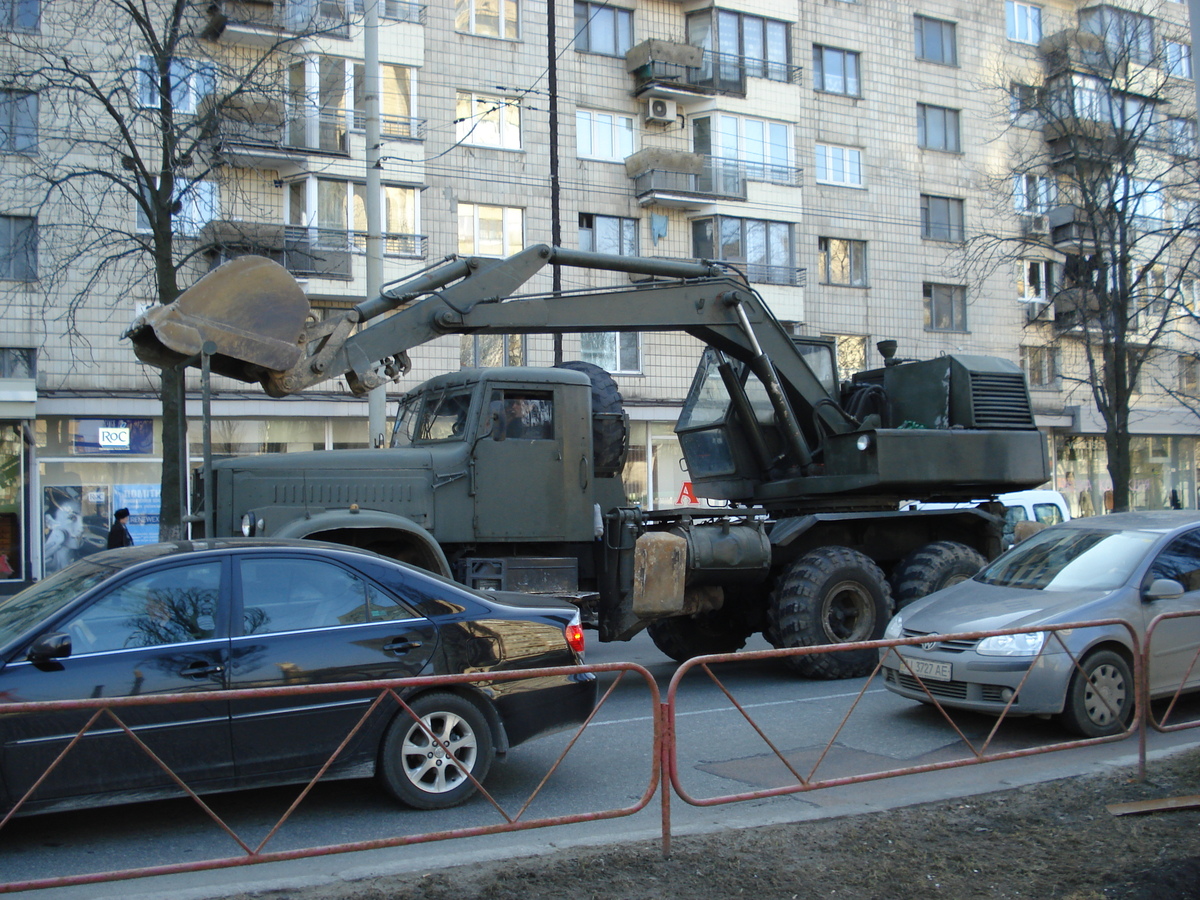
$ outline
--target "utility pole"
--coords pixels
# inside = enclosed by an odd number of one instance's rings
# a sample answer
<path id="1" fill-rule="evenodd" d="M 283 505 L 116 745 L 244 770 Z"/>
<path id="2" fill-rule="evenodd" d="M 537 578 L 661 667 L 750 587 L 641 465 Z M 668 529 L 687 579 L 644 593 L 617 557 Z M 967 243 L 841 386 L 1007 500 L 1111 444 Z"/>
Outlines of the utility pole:
<path id="1" fill-rule="evenodd" d="M 547 0 L 547 45 L 549 155 L 551 222 L 551 241 L 553 246 L 562 247 L 562 228 L 560 202 L 558 93 L 556 35 L 557 14 L 555 0 Z M 561 333 L 553 336 L 554 364 L 559 366 L 563 361 L 563 339 Z M 552 266 L 552 290 L 557 296 L 562 290 L 561 266 L 555 262 Z"/>
<path id="2" fill-rule="evenodd" d="M 382 0 L 365 0 L 364 41 L 364 102 L 366 151 L 365 206 L 367 222 L 366 249 L 366 299 L 373 300 L 379 295 L 382 285 L 382 253 L 381 126 L 380 117 L 379 4 Z M 386 384 L 370 390 L 368 397 L 369 447 L 379 447 L 385 444 L 386 416 Z"/>

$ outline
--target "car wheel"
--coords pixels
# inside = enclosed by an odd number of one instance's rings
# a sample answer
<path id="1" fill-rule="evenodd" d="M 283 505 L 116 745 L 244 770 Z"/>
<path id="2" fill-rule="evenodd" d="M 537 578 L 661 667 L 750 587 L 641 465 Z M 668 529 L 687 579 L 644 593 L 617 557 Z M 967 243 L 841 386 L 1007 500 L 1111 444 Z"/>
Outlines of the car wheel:
<path id="1" fill-rule="evenodd" d="M 1081 664 L 1081 670 L 1076 670 L 1069 687 L 1062 717 L 1063 724 L 1070 730 L 1086 737 L 1100 737 L 1120 733 L 1128 728 L 1135 706 L 1134 683 L 1130 667 L 1124 658 L 1111 650 L 1102 650 L 1088 656 Z"/>
<path id="2" fill-rule="evenodd" d="M 491 732 L 485 717 L 475 704 L 459 695 L 447 693 L 434 693 L 420 696 L 409 704 L 425 728 L 402 710 L 389 727 L 382 744 L 378 771 L 381 781 L 390 794 L 405 805 L 419 809 L 439 809 L 453 807 L 466 800 L 477 790 L 468 773 L 482 784 L 495 757 Z"/>
<path id="3" fill-rule="evenodd" d="M 890 590 L 882 571 L 866 556 L 847 547 L 821 547 L 790 563 L 777 578 L 769 607 L 770 625 L 768 630 L 779 647 L 801 647 L 873 640 L 881 636 L 892 611 Z M 827 679 L 856 677 L 870 673 L 878 660 L 878 650 L 856 650 L 842 652 L 788 657 L 787 666 L 805 677 Z"/>
<path id="4" fill-rule="evenodd" d="M 897 566 L 892 575 L 893 595 L 897 611 L 916 600 L 936 591 L 971 578 L 986 564 L 986 559 L 974 549 L 961 543 L 952 541 L 937 541 L 921 547 L 904 558 Z"/>

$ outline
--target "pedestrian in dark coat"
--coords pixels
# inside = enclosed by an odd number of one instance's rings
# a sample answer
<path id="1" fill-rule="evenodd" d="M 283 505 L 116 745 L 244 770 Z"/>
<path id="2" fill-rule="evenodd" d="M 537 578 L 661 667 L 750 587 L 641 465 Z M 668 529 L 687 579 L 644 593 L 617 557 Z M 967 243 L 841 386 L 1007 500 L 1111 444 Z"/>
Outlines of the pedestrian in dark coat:
<path id="1" fill-rule="evenodd" d="M 111 549 L 132 546 L 134 542 L 126 524 L 130 514 L 128 508 L 121 508 L 114 513 L 114 522 L 108 534 L 107 541 L 107 548 Z"/>

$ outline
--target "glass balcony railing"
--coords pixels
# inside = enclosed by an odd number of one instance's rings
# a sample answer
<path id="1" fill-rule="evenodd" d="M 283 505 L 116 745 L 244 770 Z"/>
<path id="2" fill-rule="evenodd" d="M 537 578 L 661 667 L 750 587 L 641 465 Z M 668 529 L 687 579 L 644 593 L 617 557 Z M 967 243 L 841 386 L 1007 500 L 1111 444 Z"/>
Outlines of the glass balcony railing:
<path id="1" fill-rule="evenodd" d="M 634 177 L 635 194 L 640 198 L 658 194 L 675 194 L 700 198 L 745 200 L 747 196 L 746 182 L 761 181 L 785 185 L 799 185 L 801 172 L 798 168 L 761 162 L 751 162 L 713 157 L 699 157 L 704 161 L 700 171 L 696 173 L 655 168 L 648 170 Z"/>

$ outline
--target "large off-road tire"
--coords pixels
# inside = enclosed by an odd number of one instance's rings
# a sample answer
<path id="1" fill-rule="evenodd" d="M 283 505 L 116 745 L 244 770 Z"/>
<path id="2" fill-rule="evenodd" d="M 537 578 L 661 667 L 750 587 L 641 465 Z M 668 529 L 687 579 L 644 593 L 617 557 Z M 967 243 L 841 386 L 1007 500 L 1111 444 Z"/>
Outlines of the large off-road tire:
<path id="1" fill-rule="evenodd" d="M 969 546 L 953 541 L 938 541 L 923 546 L 907 556 L 896 566 L 892 576 L 892 592 L 896 610 L 900 609 L 912 602 L 938 590 L 969 579 L 987 563 L 985 557 Z"/>
<path id="2" fill-rule="evenodd" d="M 599 366 L 581 361 L 562 362 L 558 367 L 584 374 L 590 380 L 593 424 L 593 447 L 594 469 L 596 477 L 610 477 L 620 474 L 624 465 L 628 444 L 628 428 L 623 406 L 623 399 L 612 376 Z"/>
<path id="3" fill-rule="evenodd" d="M 388 729 L 382 743 L 377 773 L 386 790 L 404 805 L 419 809 L 442 809 L 459 805 L 477 791 L 467 771 L 481 784 L 486 777 L 495 756 L 491 731 L 483 714 L 473 703 L 461 696 L 449 693 L 429 693 L 410 702 L 410 707 L 445 747 L 430 738 L 429 734 L 404 711 L 399 712 Z"/>
<path id="4" fill-rule="evenodd" d="M 833 546 L 819 548 L 792 562 L 779 574 L 771 597 L 768 633 L 777 647 L 791 648 L 880 639 L 892 612 L 890 589 L 883 572 L 866 556 L 849 548 Z M 809 678 L 834 679 L 861 676 L 870 673 L 878 659 L 878 650 L 859 650 L 789 657 L 786 664 L 796 672 Z"/>
<path id="5" fill-rule="evenodd" d="M 678 662 L 684 662 L 696 656 L 735 652 L 744 646 L 750 633 L 741 623 L 733 621 L 729 616 L 717 611 L 696 614 L 692 616 L 682 616 L 660 619 L 649 626 L 647 630 L 656 647 L 669 657 Z"/>
<path id="6" fill-rule="evenodd" d="M 1134 680 L 1129 665 L 1121 655 L 1111 650 L 1099 650 L 1085 658 L 1071 680 L 1061 718 L 1062 723 L 1068 730 L 1085 737 L 1100 737 L 1120 733 L 1128 728 L 1135 708 Z"/>

